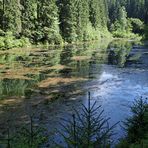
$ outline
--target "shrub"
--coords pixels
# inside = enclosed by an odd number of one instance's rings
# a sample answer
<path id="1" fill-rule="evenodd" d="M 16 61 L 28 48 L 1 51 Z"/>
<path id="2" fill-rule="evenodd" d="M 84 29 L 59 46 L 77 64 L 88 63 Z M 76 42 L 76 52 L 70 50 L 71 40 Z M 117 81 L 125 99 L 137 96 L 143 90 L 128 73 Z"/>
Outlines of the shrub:
<path id="1" fill-rule="evenodd" d="M 4 49 L 5 48 L 4 37 L 0 37 L 0 49 Z"/>
<path id="2" fill-rule="evenodd" d="M 135 100 L 135 101 L 131 107 L 131 110 L 133 115 L 124 122 L 125 129 L 127 132 L 127 136 L 123 139 L 120 142 L 117 146 L 119 148 L 135 148 L 148 147 L 148 103 L 147 99 L 140 98 L 140 99 Z"/>
<path id="3" fill-rule="evenodd" d="M 86 28 L 83 35 L 83 41 L 88 41 L 95 40 L 99 40 L 101 37 L 100 30 L 97 28 L 92 27 L 91 23 L 89 23 Z"/>
<path id="4" fill-rule="evenodd" d="M 5 41 L 5 48 L 9 49 L 15 47 L 15 44 L 14 46 L 15 42 L 14 41 L 15 37 L 13 36 L 12 32 L 6 32 L 5 38 L 4 43 Z"/>
<path id="5" fill-rule="evenodd" d="M 10 120 L 7 121 L 8 127 L 7 126 L 6 136 L 3 138 L 0 137 L 0 144 L 3 144 L 1 145 L 3 148 L 3 145 L 8 148 L 34 148 L 41 147 L 42 144 L 46 142 L 47 138 L 43 135 L 45 129 L 34 124 L 34 121 L 33 116 L 30 116 L 30 120 L 29 124 L 27 124 L 19 128 L 18 127 L 16 132 L 16 130 L 12 130 L 11 124 Z"/>
<path id="6" fill-rule="evenodd" d="M 5 32 L 4 31 L 0 29 L 0 36 L 4 36 L 5 34 Z"/>
<path id="7" fill-rule="evenodd" d="M 19 38 L 21 39 L 16 39 L 15 36 L 13 36 L 12 32 L 7 32 L 6 31 L 5 36 L 0 37 L 0 49 L 10 49 L 15 47 L 19 47 L 30 46 L 30 42 L 28 38 L 24 37 Z"/>
<path id="8" fill-rule="evenodd" d="M 75 147 L 79 148 L 86 147 L 84 148 L 97 147 L 109 147 L 111 143 L 111 137 L 113 133 L 113 130 L 116 125 L 116 124 L 110 127 L 108 123 L 108 122 L 110 118 L 104 118 L 103 115 L 104 110 L 100 110 L 101 106 L 95 107 L 96 103 L 96 102 L 92 105 L 90 105 L 90 95 L 89 93 L 88 107 L 82 105 L 82 110 L 78 111 L 79 110 L 75 110 L 71 120 L 67 120 L 63 119 L 65 123 L 61 124 L 64 129 L 61 133 L 61 131 L 59 131 L 68 147 Z"/>
<path id="9" fill-rule="evenodd" d="M 119 31 L 120 30 L 112 32 L 113 36 L 113 37 L 120 38 L 135 38 L 133 39 L 138 38 L 139 38 L 139 35 L 137 34 L 135 34 L 131 32 L 127 32 Z"/>
<path id="10" fill-rule="evenodd" d="M 148 131 L 148 119 L 146 115 L 147 115 L 148 108 L 147 105 L 147 100 L 145 100 L 141 98 L 137 100 L 135 100 L 135 101 L 131 107 L 131 110 L 133 114 L 133 116 L 127 119 L 125 123 L 124 121 L 124 124 L 128 132 L 128 140 L 131 142 L 135 142 L 139 139 L 143 138 L 145 131 Z"/>
<path id="11" fill-rule="evenodd" d="M 32 115 L 30 118 L 30 122 L 29 126 L 25 127 L 27 126 L 22 127 L 17 133 L 15 136 L 13 141 L 12 142 L 12 147 L 17 148 L 36 148 L 38 147 L 46 141 L 46 139 L 43 135 L 43 131 L 44 129 L 40 127 L 35 126 Z"/>
<path id="12" fill-rule="evenodd" d="M 132 26 L 132 29 L 134 33 L 138 33 L 142 34 L 144 29 L 144 21 L 143 23 L 140 19 L 134 18 L 130 18 L 129 20 Z"/>
<path id="13" fill-rule="evenodd" d="M 23 37 L 22 36 L 20 40 L 19 38 L 19 40 L 21 47 L 24 47 L 32 45 L 31 44 L 29 40 L 29 38 Z"/>
<path id="14" fill-rule="evenodd" d="M 33 37 L 35 42 L 37 43 L 50 44 L 62 44 L 63 42 L 63 40 L 61 36 L 58 31 L 54 30 L 51 28 L 46 27 L 42 28 L 39 27 L 34 33 Z"/>

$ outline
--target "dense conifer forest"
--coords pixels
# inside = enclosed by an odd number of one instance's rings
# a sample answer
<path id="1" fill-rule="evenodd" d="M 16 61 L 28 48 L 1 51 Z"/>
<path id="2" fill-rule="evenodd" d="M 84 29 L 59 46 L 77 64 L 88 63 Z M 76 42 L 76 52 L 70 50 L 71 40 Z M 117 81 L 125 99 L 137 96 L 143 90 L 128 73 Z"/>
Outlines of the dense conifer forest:
<path id="1" fill-rule="evenodd" d="M 30 44 L 30 43 L 35 44 L 39 43 L 46 44 L 57 44 L 79 42 L 84 41 L 97 40 L 103 37 L 111 37 L 111 33 L 114 37 L 135 37 L 133 33 L 138 33 L 143 36 L 144 36 L 144 32 L 147 33 L 148 27 L 144 24 L 148 23 L 148 0 L 0 0 L 0 48 L 4 48 L 21 47 Z M 147 37 L 146 33 L 145 37 Z"/>

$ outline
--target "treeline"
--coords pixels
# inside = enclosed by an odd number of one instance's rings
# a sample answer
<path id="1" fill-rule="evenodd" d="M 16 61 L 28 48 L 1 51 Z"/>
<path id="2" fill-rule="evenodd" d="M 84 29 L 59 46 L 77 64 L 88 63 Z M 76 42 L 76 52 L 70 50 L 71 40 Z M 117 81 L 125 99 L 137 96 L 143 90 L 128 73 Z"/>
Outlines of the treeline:
<path id="1" fill-rule="evenodd" d="M 148 16 L 148 4 L 147 0 L 0 0 L 0 49 L 5 47 L 10 48 L 14 46 L 22 46 L 30 42 L 35 44 L 37 43 L 60 44 L 64 42 L 71 43 L 81 41 L 96 40 L 104 36 L 109 36 L 108 30 L 114 33 L 116 37 L 121 37 L 132 31 L 132 25 L 138 26 L 138 30 L 143 24 L 142 23 L 143 20 L 147 24 Z M 140 18 L 142 21 L 138 19 L 131 20 L 131 22 L 128 21 L 128 17 L 136 18 Z M 125 32 L 121 34 L 121 32 Z"/>
<path id="2" fill-rule="evenodd" d="M 100 30 L 107 30 L 108 13 L 106 0 L 66 0 L 2 0 L 0 3 L 0 34 L 1 36 L 5 34 L 5 32 L 12 32 L 15 37 L 19 38 L 23 36 L 29 38 L 33 42 L 38 43 L 36 42 L 41 42 L 45 43 L 47 42 L 51 44 L 56 44 L 60 43 L 64 40 L 66 42 L 70 42 L 83 41 L 97 39 L 100 37 Z"/>
<path id="3" fill-rule="evenodd" d="M 148 1 L 146 0 L 108 0 L 109 18 L 110 18 L 109 23 L 109 28 L 112 33 L 113 31 L 113 35 L 118 37 L 123 37 L 128 35 L 128 36 L 132 35 L 131 32 L 141 34 L 139 35 L 144 35 L 144 32 L 147 32 L 146 26 L 143 24 L 147 24 L 148 22 Z"/>
<path id="4" fill-rule="evenodd" d="M 146 0 L 108 0 L 109 12 L 109 16 L 111 21 L 115 21 L 119 14 L 118 12 L 119 12 L 120 7 L 124 6 L 126 8 L 127 14 L 129 18 L 138 18 L 145 22 L 146 23 L 148 23 L 148 1 Z"/>

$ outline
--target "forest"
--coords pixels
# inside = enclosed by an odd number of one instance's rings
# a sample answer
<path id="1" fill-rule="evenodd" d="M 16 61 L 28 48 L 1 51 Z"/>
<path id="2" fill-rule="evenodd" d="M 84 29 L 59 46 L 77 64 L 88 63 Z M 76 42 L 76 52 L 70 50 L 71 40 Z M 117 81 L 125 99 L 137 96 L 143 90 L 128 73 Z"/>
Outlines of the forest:
<path id="1" fill-rule="evenodd" d="M 148 148 L 148 0 L 0 0 L 0 148 Z"/>
<path id="2" fill-rule="evenodd" d="M 148 26 L 147 28 L 148 18 L 148 0 L 67 0 L 4 0 L 0 0 L 0 49 L 7 49 L 15 47 L 20 47 L 27 46 L 31 44 L 58 44 L 79 42 L 86 41 L 97 40 L 101 38 L 109 38 L 113 37 L 122 38 L 134 38 L 139 35 L 147 38 Z"/>

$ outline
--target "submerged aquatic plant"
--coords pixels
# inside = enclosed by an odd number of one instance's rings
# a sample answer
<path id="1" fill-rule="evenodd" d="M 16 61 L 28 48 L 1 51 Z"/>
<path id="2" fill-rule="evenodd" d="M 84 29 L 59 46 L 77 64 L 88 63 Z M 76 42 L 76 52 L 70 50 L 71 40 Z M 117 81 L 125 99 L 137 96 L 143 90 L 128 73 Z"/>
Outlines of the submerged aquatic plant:
<path id="1" fill-rule="evenodd" d="M 59 123 L 62 125 L 63 129 L 62 131 L 58 131 L 65 141 L 66 147 L 76 148 L 85 147 L 83 148 L 96 147 L 110 147 L 112 140 L 111 142 L 111 137 L 114 133 L 113 134 L 113 130 L 118 123 L 114 124 L 113 126 L 109 126 L 108 121 L 111 119 L 109 118 L 104 118 L 103 116 L 104 110 L 100 110 L 101 106 L 96 107 L 96 102 L 92 105 L 91 106 L 90 94 L 89 92 L 88 106 L 82 105 L 81 111 L 75 110 L 74 108 L 74 113 L 72 116 L 72 120 L 69 120 L 63 119 L 64 122 L 63 123 Z M 60 145 L 58 144 L 57 144 L 58 146 Z M 98 113 L 99 111 L 99 115 Z"/>

